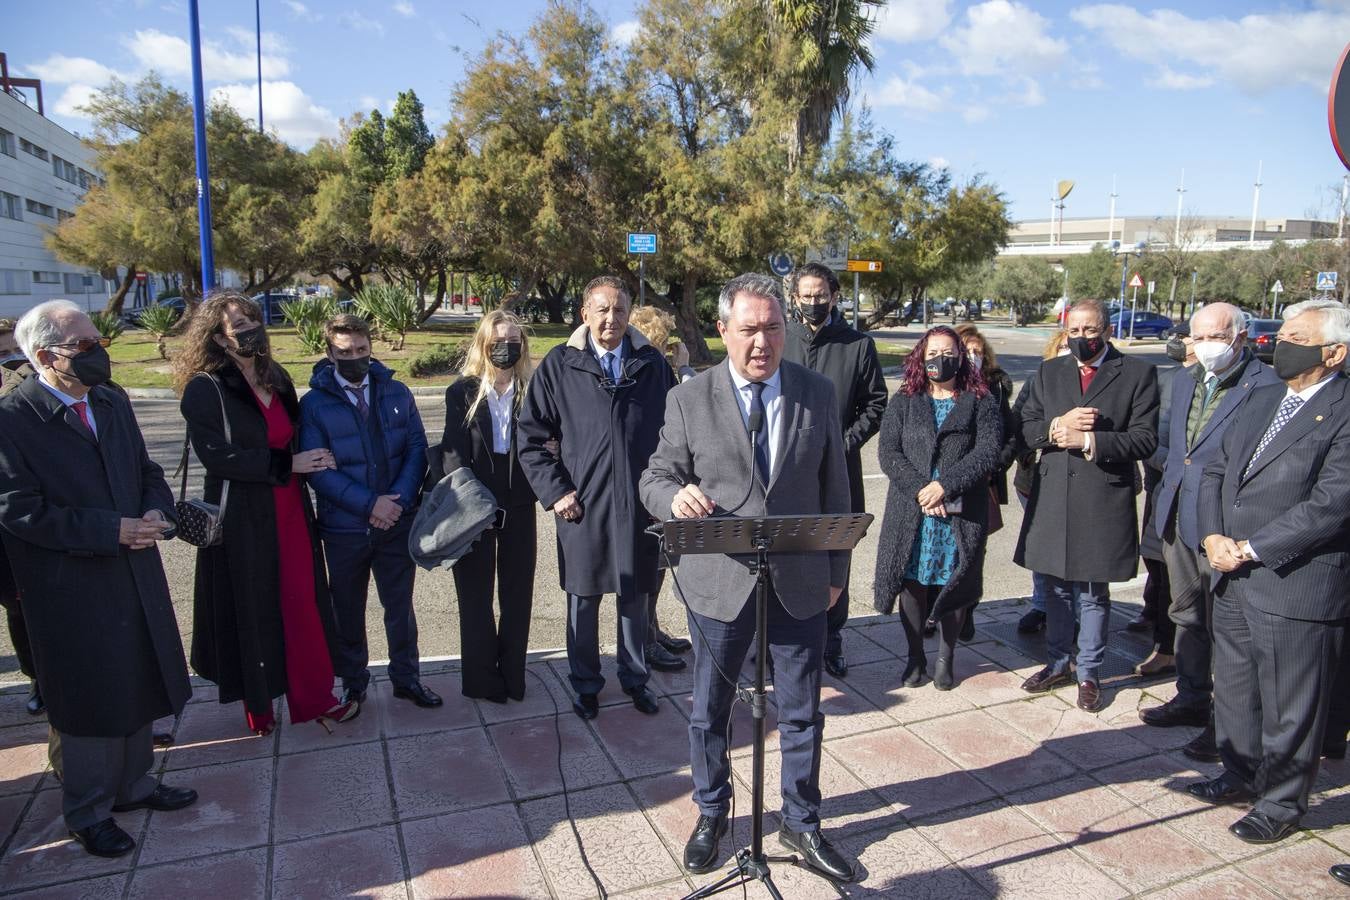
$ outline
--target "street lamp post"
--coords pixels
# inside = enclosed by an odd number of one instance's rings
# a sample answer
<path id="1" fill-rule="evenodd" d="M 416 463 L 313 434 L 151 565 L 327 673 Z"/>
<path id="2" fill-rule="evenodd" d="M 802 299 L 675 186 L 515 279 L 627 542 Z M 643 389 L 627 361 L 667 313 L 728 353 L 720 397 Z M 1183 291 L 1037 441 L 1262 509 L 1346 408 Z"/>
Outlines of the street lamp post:
<path id="1" fill-rule="evenodd" d="M 212 234 L 212 219 L 210 203 L 210 188 L 203 86 L 198 0 L 188 0 L 193 91 L 193 112 L 198 204 L 199 231 L 203 295 L 215 287 L 215 273 Z"/>
<path id="2" fill-rule="evenodd" d="M 1120 255 L 1122 259 L 1122 273 L 1120 285 L 1119 300 L 1120 315 L 1123 320 L 1123 315 L 1125 299 L 1125 290 L 1128 271 L 1128 264 L 1130 256 L 1142 257 L 1146 248 L 1145 241 L 1139 241 L 1131 249 L 1124 249 L 1119 241 L 1111 241 L 1111 252 L 1113 256 Z M 1133 339 L 1134 315 L 1132 311 L 1130 334 L 1130 338 Z M 1137 306 L 1137 288 L 1135 288 L 1135 297 Z"/>

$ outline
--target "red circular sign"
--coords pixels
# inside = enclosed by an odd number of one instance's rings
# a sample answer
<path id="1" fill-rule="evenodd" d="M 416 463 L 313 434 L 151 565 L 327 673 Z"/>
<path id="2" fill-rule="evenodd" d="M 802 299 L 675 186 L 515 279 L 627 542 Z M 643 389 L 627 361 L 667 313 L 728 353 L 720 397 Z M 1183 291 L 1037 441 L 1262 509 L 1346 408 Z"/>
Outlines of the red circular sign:
<path id="1" fill-rule="evenodd" d="M 1350 45 L 1347 45 L 1336 66 L 1331 81 L 1328 103 L 1328 117 L 1329 129 L 1333 145 L 1343 164 L 1350 169 L 1350 66 L 1347 66 L 1347 60 L 1350 56 Z"/>

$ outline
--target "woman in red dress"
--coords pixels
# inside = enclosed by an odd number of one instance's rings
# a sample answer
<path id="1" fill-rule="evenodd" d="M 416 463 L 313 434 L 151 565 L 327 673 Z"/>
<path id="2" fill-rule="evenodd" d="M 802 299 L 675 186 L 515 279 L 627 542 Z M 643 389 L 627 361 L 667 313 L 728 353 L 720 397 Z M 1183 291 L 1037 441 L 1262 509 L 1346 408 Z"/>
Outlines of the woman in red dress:
<path id="1" fill-rule="evenodd" d="M 335 465 L 328 448 L 296 452 L 294 439 L 299 412 L 295 390 L 285 370 L 272 359 L 260 308 L 241 294 L 218 291 L 201 304 L 188 329 L 184 347 L 175 358 L 175 377 L 193 448 L 205 469 L 205 499 L 219 504 L 226 485 L 223 542 L 198 551 L 194 598 L 194 628 L 190 661 L 196 672 L 219 686 L 220 703 L 243 700 L 249 729 L 263 736 L 275 728 L 273 699 L 285 693 L 292 723 L 316 721 L 331 732 L 331 723 L 348 721 L 359 713 L 359 703 L 341 704 L 335 696 L 329 637 L 333 632 L 333 617 L 312 510 L 299 476 Z"/>

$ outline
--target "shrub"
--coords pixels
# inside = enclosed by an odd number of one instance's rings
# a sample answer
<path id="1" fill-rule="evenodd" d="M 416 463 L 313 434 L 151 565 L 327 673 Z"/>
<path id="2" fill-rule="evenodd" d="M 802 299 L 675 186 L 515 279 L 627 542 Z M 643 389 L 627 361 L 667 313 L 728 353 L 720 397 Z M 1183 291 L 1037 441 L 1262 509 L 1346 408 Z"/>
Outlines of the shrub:
<path id="1" fill-rule="evenodd" d="M 394 284 L 381 284 L 368 287 L 354 297 L 356 311 L 374 323 L 382 338 L 390 343 L 392 349 L 399 350 L 403 348 L 406 332 L 417 326 L 421 311 L 419 301 L 412 292 L 400 285 Z"/>
<path id="2" fill-rule="evenodd" d="M 102 337 L 112 341 L 122 334 L 125 329 L 125 324 L 120 315 L 109 310 L 90 313 L 90 319 Z"/>
<path id="3" fill-rule="evenodd" d="M 442 376 L 455 373 L 461 370 L 466 359 L 471 339 L 466 339 L 455 344 L 436 344 L 424 350 L 409 361 L 409 371 L 411 376 L 421 378 Z"/>
<path id="4" fill-rule="evenodd" d="M 278 302 L 277 306 L 286 320 L 296 327 L 299 334 L 305 325 L 314 324 L 321 326 L 340 312 L 337 300 L 332 297 L 304 297 L 295 300 Z"/>
<path id="5" fill-rule="evenodd" d="M 295 325 L 298 339 L 305 351 L 311 355 L 320 355 L 326 352 L 326 344 L 325 325 L 327 318 L 317 321 L 303 321 Z"/>
<path id="6" fill-rule="evenodd" d="M 172 330 L 178 318 L 178 310 L 173 307 L 161 305 L 157 303 L 144 309 L 139 316 L 139 325 L 145 330 L 155 337 L 157 349 L 161 359 L 167 359 L 165 338 Z"/>

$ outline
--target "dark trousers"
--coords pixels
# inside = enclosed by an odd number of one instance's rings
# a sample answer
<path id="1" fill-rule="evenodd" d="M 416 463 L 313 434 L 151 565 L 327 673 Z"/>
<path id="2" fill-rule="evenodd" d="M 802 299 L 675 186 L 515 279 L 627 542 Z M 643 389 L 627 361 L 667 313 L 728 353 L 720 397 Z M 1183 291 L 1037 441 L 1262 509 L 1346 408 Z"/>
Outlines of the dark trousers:
<path id="1" fill-rule="evenodd" d="M 5 607 L 7 625 L 21 672 L 31 680 L 36 680 L 36 671 L 32 655 L 31 647 L 19 598 L 15 595 L 0 595 L 0 604 Z"/>
<path id="2" fill-rule="evenodd" d="M 1173 649 L 1178 674 L 1176 704 L 1207 709 L 1211 707 L 1214 688 L 1213 669 L 1213 620 L 1214 598 L 1211 590 L 1210 567 L 1198 552 L 1184 545 L 1175 534 L 1174 526 L 1169 525 L 1164 534 L 1163 551 L 1172 588 L 1172 601 L 1168 609 L 1168 617 L 1175 626 Z"/>
<path id="3" fill-rule="evenodd" d="M 524 699 L 526 667 L 537 549 L 536 519 L 533 506 L 517 506 L 506 511 L 501 528 L 488 530 L 452 568 L 459 603 L 462 664 L 462 692 L 467 697 Z M 499 614 L 494 614 L 494 580 Z"/>
<path id="4" fill-rule="evenodd" d="M 835 605 L 826 611 L 827 631 L 825 654 L 831 656 L 837 656 L 842 654 L 842 631 L 846 624 L 849 616 L 849 579 L 850 569 L 846 574 L 846 578 L 842 593 Z"/>
<path id="5" fill-rule="evenodd" d="M 774 674 L 773 693 L 780 737 L 782 813 L 787 828 L 800 833 L 819 826 L 819 774 L 824 717 L 819 708 L 821 669 L 826 629 L 825 611 L 802 620 L 791 617 L 771 590 L 767 610 L 767 641 Z M 729 812 L 731 794 L 728 725 L 735 687 L 724 680 L 718 670 L 734 678 L 740 671 L 754 638 L 756 603 L 753 593 L 733 621 L 724 622 L 689 611 L 691 634 L 696 634 L 692 707 L 689 730 L 694 787 L 693 800 L 703 815 L 720 815 Z"/>
<path id="6" fill-rule="evenodd" d="M 1350 733 L 1350 658 L 1350 635 L 1343 637 L 1337 664 L 1337 673 L 1331 695 L 1327 726 L 1323 741 L 1324 749 L 1344 753 Z"/>
<path id="7" fill-rule="evenodd" d="M 1316 776 L 1327 719 L 1331 690 L 1336 676 L 1345 630 L 1343 622 L 1318 622 L 1288 619 L 1259 610 L 1240 598 L 1241 585 L 1230 585 L 1215 601 L 1213 613 L 1216 736 L 1227 780 L 1257 793 L 1254 809 L 1279 822 L 1296 822 L 1307 812 L 1309 792 Z"/>
<path id="8" fill-rule="evenodd" d="M 112 805 L 141 801 L 155 788 L 155 779 L 148 774 L 153 764 L 152 723 L 148 723 L 127 737 L 86 737 L 60 733 L 59 738 L 62 787 L 62 810 L 67 827 L 74 830 L 86 828 L 112 816 Z"/>
<path id="9" fill-rule="evenodd" d="M 1153 621 L 1153 643 L 1163 653 L 1171 653 L 1175 640 L 1175 626 L 1168 614 L 1171 601 L 1170 579 L 1166 565 L 1163 561 L 1141 556 L 1147 575 L 1143 595 L 1144 614 Z"/>
<path id="10" fill-rule="evenodd" d="M 599 648 L 599 609 L 604 595 L 584 595 L 568 594 L 568 622 L 566 646 L 570 670 L 569 682 L 576 693 L 599 693 L 605 682 L 601 670 Z M 648 618 L 648 594 L 644 592 L 617 595 L 617 645 L 618 676 L 623 691 L 631 692 L 645 685 L 650 677 L 645 658 L 645 646 L 649 635 Z"/>
<path id="11" fill-rule="evenodd" d="M 419 680 L 418 631 L 412 600 L 415 567 L 408 550 L 408 534 L 413 517 L 410 512 L 404 514 L 393 528 L 385 532 L 374 528 L 367 534 L 326 533 L 323 537 L 336 623 L 335 669 L 346 690 L 365 691 L 370 681 L 366 625 L 366 605 L 370 577 L 373 571 L 378 596 L 384 611 L 384 625 L 390 655 L 389 678 L 395 686 L 409 686 Z"/>

